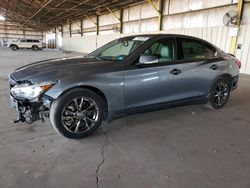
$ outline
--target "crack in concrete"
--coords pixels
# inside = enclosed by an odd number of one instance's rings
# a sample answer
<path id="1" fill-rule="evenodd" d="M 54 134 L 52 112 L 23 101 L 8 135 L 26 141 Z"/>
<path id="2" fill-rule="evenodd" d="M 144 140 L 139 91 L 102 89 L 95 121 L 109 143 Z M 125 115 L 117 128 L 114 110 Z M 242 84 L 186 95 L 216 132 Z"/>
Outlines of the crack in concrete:
<path id="1" fill-rule="evenodd" d="M 99 177 L 99 172 L 102 165 L 104 164 L 105 160 L 105 155 L 104 151 L 105 153 L 105 148 L 109 143 L 109 138 L 107 133 L 101 128 L 101 130 L 105 137 L 105 139 L 104 143 L 101 148 L 101 160 L 97 166 L 96 172 L 95 174 L 96 180 L 96 184 L 97 188 L 101 187 L 100 186 L 99 183 L 100 178 Z"/>

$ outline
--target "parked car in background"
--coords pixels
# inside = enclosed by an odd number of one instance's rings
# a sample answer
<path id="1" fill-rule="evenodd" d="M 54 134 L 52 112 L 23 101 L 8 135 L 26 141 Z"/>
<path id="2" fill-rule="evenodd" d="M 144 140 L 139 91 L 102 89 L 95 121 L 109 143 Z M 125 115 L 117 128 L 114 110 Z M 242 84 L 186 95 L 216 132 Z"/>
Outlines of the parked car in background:
<path id="1" fill-rule="evenodd" d="M 9 42 L 7 46 L 11 48 L 14 52 L 15 51 L 19 49 L 31 49 L 35 51 L 39 50 L 43 48 L 43 46 L 42 42 L 36 39 L 29 39 L 19 38 L 18 40 Z"/>
<path id="2" fill-rule="evenodd" d="M 11 105 L 17 111 L 18 117 L 17 122 L 21 121 L 31 123 L 49 116 L 53 126 L 58 133 L 68 138 L 80 139 L 94 132 L 105 120 L 109 121 L 118 117 L 140 112 L 165 108 L 177 105 L 198 104 L 205 104 L 214 109 L 220 109 L 227 103 L 231 91 L 236 89 L 239 75 L 240 61 L 204 40 L 193 37 L 181 35 L 145 35 L 124 37 L 113 41 L 99 48 L 85 57 L 66 58 L 42 61 L 19 68 L 9 76 L 11 99 Z"/>

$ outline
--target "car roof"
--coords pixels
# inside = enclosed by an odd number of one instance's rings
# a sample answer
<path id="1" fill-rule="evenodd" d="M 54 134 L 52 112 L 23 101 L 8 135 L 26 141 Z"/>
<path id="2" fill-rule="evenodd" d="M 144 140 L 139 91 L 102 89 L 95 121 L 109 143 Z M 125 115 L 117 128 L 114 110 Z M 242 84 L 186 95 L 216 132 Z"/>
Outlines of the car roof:
<path id="1" fill-rule="evenodd" d="M 133 35 L 129 35 L 122 38 L 131 37 L 156 37 L 163 36 L 164 38 L 164 36 L 168 37 L 166 36 L 179 37 L 191 38 L 203 40 L 203 39 L 193 36 L 180 34 L 173 34 L 162 33 L 158 34 L 143 34 Z"/>
<path id="2" fill-rule="evenodd" d="M 160 36 L 163 37 L 181 37 L 185 38 L 194 39 L 208 44 L 212 46 L 217 49 L 219 49 L 216 46 L 209 42 L 201 38 L 196 37 L 194 36 L 179 34 L 170 34 L 164 33 L 160 33 L 158 34 L 145 34 L 131 35 L 123 37 L 121 38 L 136 37 L 145 37 L 156 38 Z"/>
<path id="3" fill-rule="evenodd" d="M 38 40 L 40 39 L 36 39 L 26 38 L 17 38 L 19 39 L 32 40 Z"/>

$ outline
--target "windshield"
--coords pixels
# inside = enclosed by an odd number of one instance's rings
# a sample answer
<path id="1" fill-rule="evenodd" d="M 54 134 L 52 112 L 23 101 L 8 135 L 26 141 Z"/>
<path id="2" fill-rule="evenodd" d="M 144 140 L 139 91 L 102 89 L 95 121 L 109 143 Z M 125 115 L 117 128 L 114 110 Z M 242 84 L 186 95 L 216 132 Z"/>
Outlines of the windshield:
<path id="1" fill-rule="evenodd" d="M 93 52 L 88 55 L 93 57 L 105 60 L 118 60 L 120 61 L 125 59 L 131 54 L 143 43 L 149 39 L 149 37 L 125 37 L 127 38 L 123 38 L 112 41 L 109 43 L 99 48 Z"/>

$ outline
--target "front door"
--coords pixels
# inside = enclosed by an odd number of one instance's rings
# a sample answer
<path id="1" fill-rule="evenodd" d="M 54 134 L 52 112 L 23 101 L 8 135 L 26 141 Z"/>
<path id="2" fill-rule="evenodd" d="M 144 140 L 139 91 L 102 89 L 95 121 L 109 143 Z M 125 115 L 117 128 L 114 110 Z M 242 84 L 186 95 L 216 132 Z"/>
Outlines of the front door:
<path id="1" fill-rule="evenodd" d="M 19 43 L 19 48 L 27 48 L 29 44 L 28 43 L 26 39 L 21 39 Z"/>
<path id="2" fill-rule="evenodd" d="M 171 66 L 167 65 L 171 62 L 175 62 L 177 56 L 176 51 L 176 45 L 175 38 L 168 37 L 160 40 L 151 45 L 141 56 L 138 60 L 135 65 L 131 65 L 131 69 L 127 70 L 125 73 L 125 102 L 126 108 L 131 109 L 138 107 L 147 106 L 164 102 L 169 101 L 171 91 L 169 89 L 173 83 L 171 81 L 172 76 L 170 72 Z"/>

